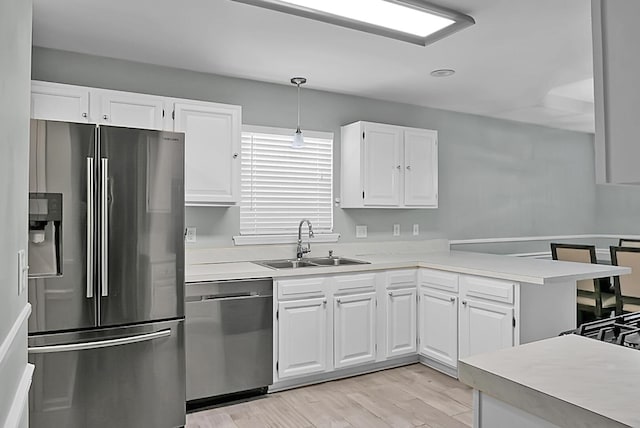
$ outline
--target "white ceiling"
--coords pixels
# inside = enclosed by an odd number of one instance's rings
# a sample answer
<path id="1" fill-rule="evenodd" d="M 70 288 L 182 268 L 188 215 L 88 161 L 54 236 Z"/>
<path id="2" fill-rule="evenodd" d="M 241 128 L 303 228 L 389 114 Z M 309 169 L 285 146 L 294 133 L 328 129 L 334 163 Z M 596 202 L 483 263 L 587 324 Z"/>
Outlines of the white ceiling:
<path id="1" fill-rule="evenodd" d="M 432 0 L 438 4 L 472 16 L 477 24 L 425 47 L 226 0 L 34 0 L 33 45 L 284 84 L 292 77 L 300 75 L 309 78 L 306 87 L 379 99 L 508 119 L 588 132 L 594 130 L 591 41 L 590 2 L 583 0 Z M 449 78 L 433 78 L 428 72 L 440 68 L 453 68 L 458 72 Z"/>

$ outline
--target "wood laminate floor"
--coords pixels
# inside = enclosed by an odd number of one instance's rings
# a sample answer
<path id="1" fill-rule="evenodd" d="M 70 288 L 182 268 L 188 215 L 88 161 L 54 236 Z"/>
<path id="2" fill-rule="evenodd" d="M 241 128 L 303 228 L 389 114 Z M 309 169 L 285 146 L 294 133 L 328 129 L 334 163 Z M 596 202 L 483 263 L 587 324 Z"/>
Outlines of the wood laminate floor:
<path id="1" fill-rule="evenodd" d="M 255 400 L 188 414 L 186 428 L 255 428 L 272 427 L 293 428 L 312 427 L 353 428 L 420 427 L 443 428 L 466 428 L 472 426 L 472 390 L 456 380 L 420 364 L 381 371 L 369 374 L 271 394 Z"/>

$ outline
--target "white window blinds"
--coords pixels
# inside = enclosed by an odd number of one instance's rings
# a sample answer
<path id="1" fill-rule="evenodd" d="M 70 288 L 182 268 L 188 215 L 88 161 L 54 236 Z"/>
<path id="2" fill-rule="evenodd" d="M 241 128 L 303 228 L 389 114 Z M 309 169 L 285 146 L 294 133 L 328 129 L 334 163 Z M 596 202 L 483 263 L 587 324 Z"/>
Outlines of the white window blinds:
<path id="1" fill-rule="evenodd" d="M 240 229 L 240 235 L 284 235 L 297 234 L 298 223 L 304 218 L 311 220 L 315 233 L 328 233 L 332 231 L 333 221 L 332 186 L 333 166 L 333 133 L 324 133 L 304 132 L 304 147 L 295 149 L 290 147 L 294 131 L 254 127 L 244 127 L 242 134 Z"/>

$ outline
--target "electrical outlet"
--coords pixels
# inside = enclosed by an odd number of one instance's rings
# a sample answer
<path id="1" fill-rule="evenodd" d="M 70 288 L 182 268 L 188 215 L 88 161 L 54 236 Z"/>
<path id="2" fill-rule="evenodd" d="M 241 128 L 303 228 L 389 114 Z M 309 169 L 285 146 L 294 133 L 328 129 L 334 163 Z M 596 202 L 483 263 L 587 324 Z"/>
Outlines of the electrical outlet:
<path id="1" fill-rule="evenodd" d="M 413 224 L 413 236 L 418 236 L 419 234 L 419 224 Z"/>
<path id="2" fill-rule="evenodd" d="M 400 224 L 394 224 L 393 227 L 393 236 L 400 236 Z"/>
<path id="3" fill-rule="evenodd" d="M 27 286 L 28 278 L 28 268 L 26 254 L 25 250 L 19 250 L 18 253 L 18 296 L 25 292 Z"/>
<path id="4" fill-rule="evenodd" d="M 356 238 L 366 238 L 367 236 L 367 226 L 365 225 L 356 225 Z"/>
<path id="5" fill-rule="evenodd" d="M 187 227 L 186 230 L 185 237 L 185 241 L 189 243 L 195 243 L 197 239 L 196 236 L 196 227 Z"/>

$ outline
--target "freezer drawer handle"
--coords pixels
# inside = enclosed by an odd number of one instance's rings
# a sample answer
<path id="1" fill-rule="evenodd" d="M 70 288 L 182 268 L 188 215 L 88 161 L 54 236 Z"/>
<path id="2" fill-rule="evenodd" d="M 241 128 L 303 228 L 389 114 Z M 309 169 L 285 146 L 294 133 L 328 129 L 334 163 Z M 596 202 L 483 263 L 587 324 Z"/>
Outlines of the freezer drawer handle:
<path id="1" fill-rule="evenodd" d="M 94 263 L 94 206 L 93 202 L 94 192 L 94 158 L 87 158 L 87 234 L 86 238 L 87 252 L 87 257 L 86 261 L 87 265 L 86 288 L 86 298 L 93 298 Z"/>
<path id="2" fill-rule="evenodd" d="M 155 332 L 121 338 L 98 341 L 60 345 L 33 347 L 28 347 L 28 353 L 32 354 L 87 350 L 124 345 L 147 341 L 167 337 L 171 335 L 171 329 L 166 329 Z"/>

